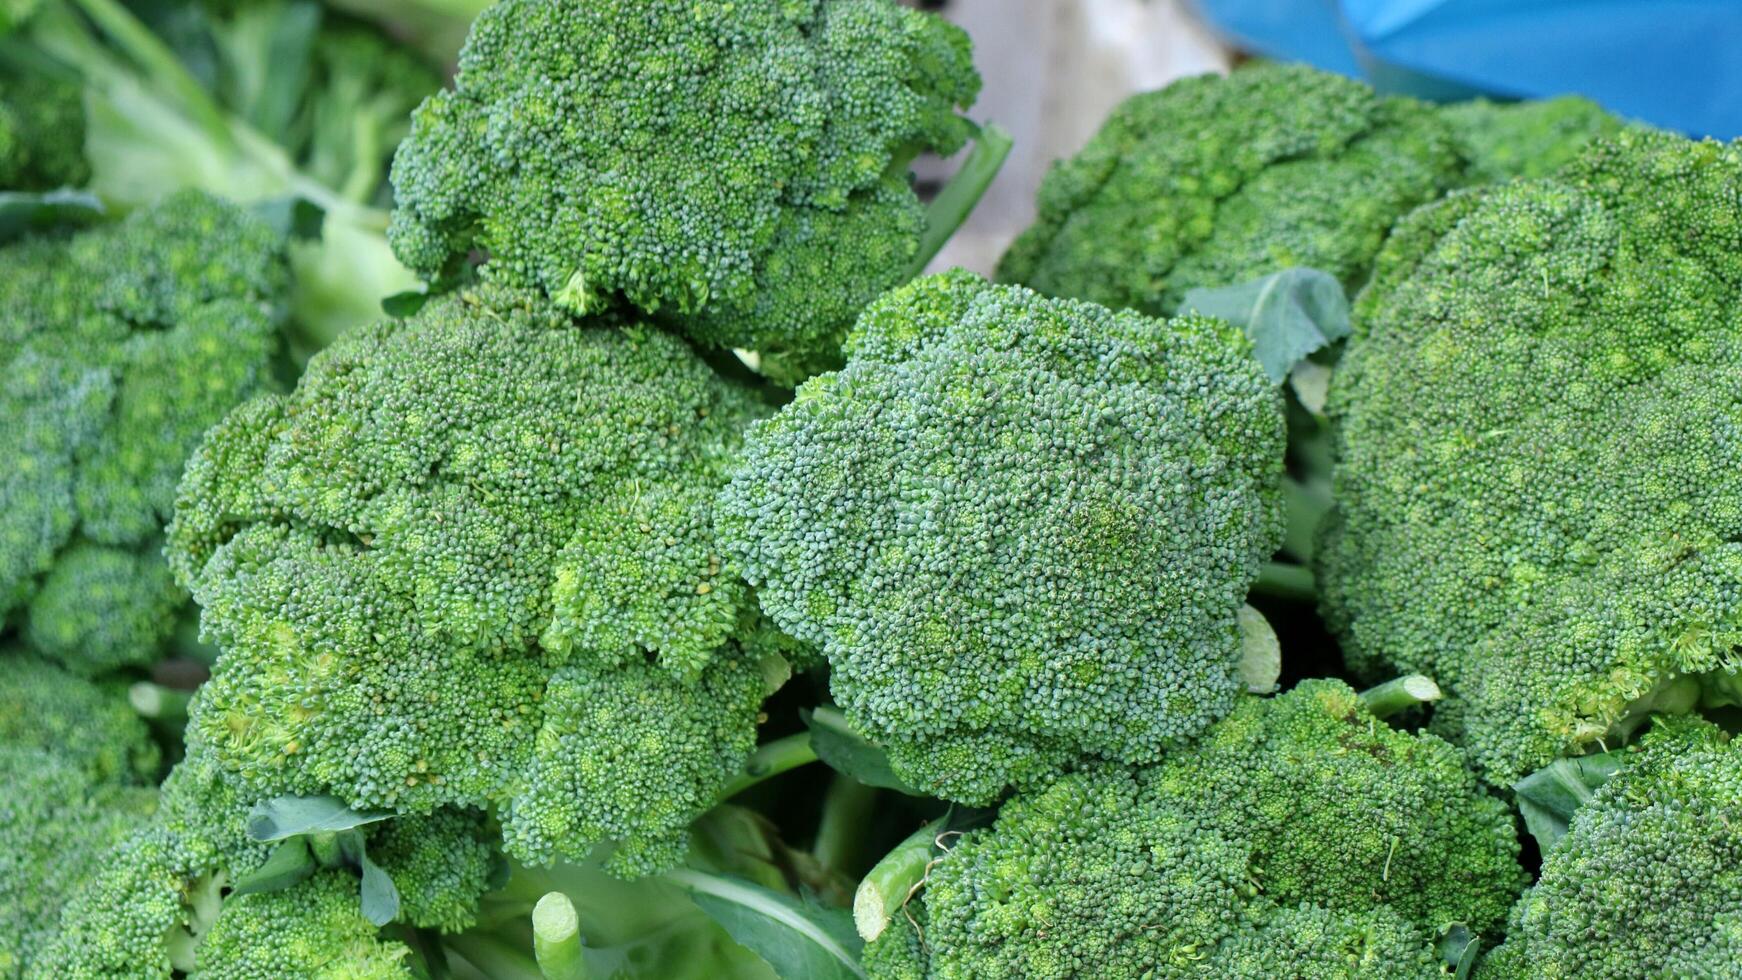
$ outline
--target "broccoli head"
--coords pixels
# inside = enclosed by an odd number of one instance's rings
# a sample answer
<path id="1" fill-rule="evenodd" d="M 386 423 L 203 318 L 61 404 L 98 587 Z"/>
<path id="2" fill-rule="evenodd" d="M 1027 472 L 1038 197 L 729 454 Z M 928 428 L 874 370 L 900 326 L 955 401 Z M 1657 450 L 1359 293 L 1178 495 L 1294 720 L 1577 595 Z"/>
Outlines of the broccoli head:
<path id="1" fill-rule="evenodd" d="M 0 191 L 43 190 L 84 185 L 90 178 L 90 168 L 84 154 L 85 114 L 79 85 L 43 73 L 10 71 L 0 65 Z"/>
<path id="2" fill-rule="evenodd" d="M 572 312 L 625 306 L 676 324 L 697 342 L 753 349 L 798 360 L 829 356 L 861 307 L 908 275 L 927 221 L 906 177 L 907 163 L 922 150 L 954 153 L 975 131 L 955 110 L 972 102 L 980 88 L 965 33 L 938 18 L 883 0 L 805 0 L 777 3 L 720 3 L 709 0 L 504 0 L 474 22 L 452 90 L 435 95 L 418 110 L 392 170 L 397 205 L 389 235 L 400 259 L 426 278 L 440 278 L 475 249 L 487 254 L 483 274 L 497 282 L 540 288 Z"/>
<path id="3" fill-rule="evenodd" d="M 250 401 L 216 427 L 190 462 L 169 533 L 170 563 L 201 605 L 203 633 L 223 651 L 190 721 L 227 769 L 264 796 L 333 794 L 356 808 L 425 813 L 445 805 L 504 811 L 508 850 L 530 860 L 582 855 L 600 839 L 622 840 L 620 870 L 637 870 L 676 859 L 684 829 L 752 750 L 763 687 L 761 665 L 732 641 L 741 624 L 755 619 L 749 588 L 725 572 L 712 532 L 712 503 L 747 422 L 768 411 L 750 391 L 718 377 L 682 340 L 658 330 L 578 324 L 538 295 L 489 288 L 436 299 L 412 317 L 356 328 L 311 361 L 295 393 Z"/>
<path id="4" fill-rule="evenodd" d="M 773 620 L 791 635 L 821 647 L 832 668 L 831 688 L 855 726 L 887 748 L 898 771 L 920 788 L 963 802 L 987 803 L 1008 784 L 1032 781 L 1085 756 L 1145 763 L 1228 712 L 1240 687 L 1238 610 L 1261 563 L 1278 545 L 1283 418 L 1279 398 L 1238 332 L 1220 321 L 1190 317 L 1167 322 L 987 283 L 968 272 L 920 279 L 879 299 L 849 338 L 847 367 L 809 380 L 775 417 L 752 427 L 742 462 L 720 499 L 719 532 Z"/>
<path id="5" fill-rule="evenodd" d="M 2 250 L 9 273 L 0 280 L 0 454 L 11 462 L 0 475 L 0 612 L 21 611 L 26 643 L 72 670 L 91 674 L 152 658 L 173 628 L 177 609 L 186 601 L 157 554 L 184 461 L 207 429 L 237 403 L 267 386 L 278 343 L 279 306 L 288 287 L 283 245 L 273 229 L 242 211 L 198 192 L 181 192 L 118 223 L 65 237 L 28 239 Z"/>
<path id="6" fill-rule="evenodd" d="M 143 720 L 133 711 L 120 684 L 89 681 L 28 654 L 0 649 L 0 745 L 44 750 L 85 773 L 95 782 L 155 783 L 162 755 Z"/>
<path id="7" fill-rule="evenodd" d="M 993 825 L 941 843 L 916 901 L 923 945 L 904 934 L 902 910 L 867 949 L 873 977 L 1422 977 L 1436 974 L 1435 936 L 1455 922 L 1480 930 L 1498 925 L 1524 882 L 1511 815 L 1502 802 L 1485 794 L 1453 746 L 1432 735 L 1412 735 L 1387 726 L 1341 681 L 1307 681 L 1275 699 L 1246 698 L 1195 745 L 1171 754 L 1153 768 L 1085 768 L 1006 801 Z"/>
<path id="8" fill-rule="evenodd" d="M 1230 77 L 1192 77 L 1124 101 L 1077 156 L 1054 167 L 1041 185 L 1036 223 L 1018 238 L 1000 264 L 998 277 L 1048 293 L 1159 313 L 1173 313 L 1187 290 L 1242 282 L 1297 265 L 1321 269 L 1351 288 L 1360 285 L 1395 219 L 1461 182 L 1461 163 L 1451 130 L 1432 107 L 1406 99 L 1381 97 L 1361 82 L 1298 65 L 1265 65 L 1237 70 Z"/>
<path id="9" fill-rule="evenodd" d="M 0 977 L 16 978 L 32 971 L 40 949 L 50 941 L 65 898 L 95 872 L 107 850 L 152 817 L 158 795 L 154 789 L 117 783 L 94 773 L 89 766 L 52 750 L 17 743 L 8 731 L 0 750 L 0 831 Z"/>
<path id="10" fill-rule="evenodd" d="M 1441 111 L 1458 139 L 1469 179 L 1475 183 L 1493 183 L 1515 178 L 1533 179 L 1549 176 L 1577 157 L 1594 140 L 1613 136 L 1630 124 L 1587 99 L 1573 95 L 1550 99 L 1503 103 L 1477 99 L 1445 106 Z"/>
<path id="11" fill-rule="evenodd" d="M 1742 949 L 1742 827 L 1735 819 L 1736 801 L 1742 798 L 1742 744 L 1701 718 L 1662 719 L 1622 756 L 1621 768 L 1575 812 L 1565 835 L 1545 854 L 1540 878 L 1515 907 L 1505 943 L 1482 962 L 1479 979 L 1611 980 L 1648 976 L 1734 978 Z"/>
<path id="12" fill-rule="evenodd" d="M 1732 439 L 1742 414 L 1728 392 L 1742 381 L 1742 344 L 1729 325 L 1742 283 L 1742 149 L 1631 129 L 1593 147 L 1556 177 L 1460 193 L 1414 214 L 1400 226 L 1357 306 L 1354 338 L 1333 382 L 1329 407 L 1336 433 L 1335 509 L 1323 529 L 1318 569 L 1325 611 L 1353 667 L 1371 675 L 1420 670 L 1443 682 L 1451 696 L 1433 723 L 1468 748 L 1492 781 L 1505 785 L 1557 756 L 1626 734 L 1642 711 L 1735 701 L 1742 693 L 1735 652 L 1742 639 L 1742 443 Z"/>

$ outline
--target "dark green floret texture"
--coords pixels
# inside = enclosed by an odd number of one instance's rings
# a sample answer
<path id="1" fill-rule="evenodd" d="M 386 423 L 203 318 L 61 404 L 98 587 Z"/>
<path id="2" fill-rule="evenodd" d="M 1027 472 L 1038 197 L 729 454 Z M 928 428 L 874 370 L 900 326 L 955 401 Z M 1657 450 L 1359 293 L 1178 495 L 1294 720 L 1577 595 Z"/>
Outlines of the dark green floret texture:
<path id="1" fill-rule="evenodd" d="M 1039 188 L 1037 221 L 1015 241 L 999 266 L 998 277 L 1047 293 L 1162 314 L 1174 312 L 1187 289 L 1242 282 L 1298 265 L 1323 270 L 1353 289 L 1363 282 L 1389 229 L 1398 218 L 1461 182 L 1461 162 L 1452 131 L 1433 107 L 1407 99 L 1380 97 L 1365 83 L 1298 65 L 1259 65 L 1229 75 L 1188 78 L 1122 102 L 1080 153 L 1054 166 Z"/>
<path id="2" fill-rule="evenodd" d="M 886 747 L 897 770 L 916 786 L 953 800 L 985 804 L 1009 784 L 1029 783 L 1086 757 L 1144 763 L 1228 713 L 1239 689 L 1237 613 L 1259 565 L 1276 548 L 1283 424 L 1280 401 L 1237 331 L 1220 321 L 1186 317 L 1169 322 L 1041 295 L 955 271 L 894 290 L 868 310 L 847 343 L 848 366 L 805 383 L 776 417 L 752 427 L 742 462 L 719 501 L 722 540 L 775 622 L 794 637 L 820 646 L 832 667 L 831 690 L 856 727 Z"/>
<path id="3" fill-rule="evenodd" d="M 248 402 L 215 428 L 190 463 L 169 534 L 170 562 L 202 607 L 202 630 L 223 651 L 190 723 L 225 769 L 266 796 L 334 794 L 356 808 L 425 813 L 444 805 L 502 809 L 508 850 L 528 860 L 583 856 L 600 840 L 620 840 L 616 866 L 626 872 L 670 864 L 681 851 L 683 830 L 751 751 L 763 688 L 761 665 L 732 641 L 739 625 L 756 620 L 749 588 L 726 572 L 712 533 L 712 503 L 747 422 L 767 411 L 751 392 L 717 376 L 677 337 L 649 328 L 581 325 L 534 294 L 488 289 L 434 300 L 413 318 L 357 327 L 312 360 L 295 392 Z"/>
<path id="4" fill-rule="evenodd" d="M 1355 670 L 1375 677 L 1416 670 L 1436 678 L 1450 695 L 1434 716 L 1437 729 L 1467 746 L 1490 780 L 1505 785 L 1552 760 L 1624 735 L 1640 711 L 1733 703 L 1742 692 L 1735 651 L 1742 642 L 1742 413 L 1731 394 L 1742 384 L 1742 342 L 1733 325 L 1742 294 L 1742 148 L 1630 130 L 1597 145 L 1556 177 L 1457 194 L 1410 217 L 1393 237 L 1356 309 L 1355 335 L 1333 381 L 1329 409 L 1335 428 L 1337 505 L 1322 535 L 1319 570 L 1324 610 Z"/>
<path id="5" fill-rule="evenodd" d="M 1486 795 L 1454 747 L 1437 737 L 1397 731 L 1369 713 L 1353 690 L 1338 681 L 1307 681 L 1275 699 L 1248 697 L 1196 743 L 1145 769 L 1085 769 L 1008 800 L 993 825 L 946 842 L 914 906 L 923 904 L 923 945 L 911 941 L 904 913 L 869 948 L 873 977 L 951 978 L 1014 977 L 1431 977 L 1438 974 L 1434 937 L 1455 922 L 1479 931 L 1496 929 L 1525 882 L 1510 812 L 1502 801 Z"/>
<path id="6" fill-rule="evenodd" d="M 1614 136 L 1633 125 L 1579 96 L 1564 96 L 1552 99 L 1503 103 L 1477 99 L 1447 105 L 1440 110 L 1457 137 L 1466 165 L 1466 175 L 1472 183 L 1493 183 L 1515 178 L 1535 179 L 1550 176 L 1574 159 L 1593 141 Z"/>
<path id="7" fill-rule="evenodd" d="M 1505 944 L 1487 958 L 1477 976 L 1482 979 L 1607 980 L 1641 977 L 1732 978 L 1742 965 L 1742 829 L 1735 810 L 1742 797 L 1742 745 L 1714 725 L 1694 718 L 1671 718 L 1658 723 L 1626 757 L 1621 769 L 1575 813 L 1567 833 L 1544 857 L 1540 880 L 1515 907 Z"/>
<path id="8" fill-rule="evenodd" d="M 483 275 L 497 282 L 540 289 L 574 313 L 620 307 L 656 317 L 706 345 L 751 348 L 793 362 L 837 358 L 839 340 L 865 303 L 906 278 L 926 219 L 905 171 L 919 151 L 955 152 L 975 130 L 956 110 L 972 103 L 980 88 L 966 35 L 943 20 L 884 0 L 786 0 L 754 4 L 708 0 L 506 0 L 486 10 L 473 25 L 452 87 L 418 109 L 392 170 L 396 205 L 389 236 L 401 261 L 425 278 L 440 279 L 476 250 L 486 258 Z"/>
<path id="9" fill-rule="evenodd" d="M 0 250 L 8 274 L 0 278 L 0 444 L 0 610 L 19 620 L 25 644 L 76 672 L 93 674 L 153 659 L 185 600 L 158 554 L 184 462 L 207 429 L 233 406 L 269 386 L 288 278 L 282 242 L 269 226 L 228 204 L 192 191 L 175 194 L 119 223 L 64 236 L 28 239 Z"/>

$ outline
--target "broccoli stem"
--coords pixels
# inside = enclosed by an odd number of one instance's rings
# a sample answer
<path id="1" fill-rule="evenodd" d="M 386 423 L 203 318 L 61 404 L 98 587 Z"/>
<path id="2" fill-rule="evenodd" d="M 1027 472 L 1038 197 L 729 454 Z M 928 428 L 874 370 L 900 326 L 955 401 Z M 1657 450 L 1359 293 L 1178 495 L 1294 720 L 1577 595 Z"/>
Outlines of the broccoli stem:
<path id="1" fill-rule="evenodd" d="M 926 226 L 920 238 L 918 249 L 906 275 L 909 280 L 920 275 L 974 209 L 1000 170 L 1014 145 L 1011 135 L 994 122 L 980 128 L 969 156 L 948 183 L 936 196 L 927 209 Z"/>
<path id="2" fill-rule="evenodd" d="M 1315 601 L 1317 596 L 1315 580 L 1311 569 L 1302 566 L 1277 562 L 1265 562 L 1250 590 L 1252 594 L 1296 601 L 1307 602 Z"/>
<path id="3" fill-rule="evenodd" d="M 535 958 L 546 980 L 586 980 L 588 973 L 578 926 L 578 916 L 571 900 L 560 891 L 550 891 L 539 900 L 532 913 Z"/>
<path id="4" fill-rule="evenodd" d="M 742 773 L 726 784 L 716 799 L 722 802 L 768 779 L 817 760 L 817 756 L 811 744 L 808 732 L 801 732 L 771 742 L 758 748 L 747 761 Z"/>
<path id="5" fill-rule="evenodd" d="M 133 683 L 128 692 L 129 702 L 137 714 L 144 718 L 179 731 L 184 728 L 188 717 L 188 708 L 194 692 L 171 688 L 147 681 Z"/>
<path id="6" fill-rule="evenodd" d="M 479 975 L 496 980 L 547 980 L 534 957 L 498 937 L 474 932 L 465 932 L 445 937 L 444 944 L 471 965 Z"/>
<path id="7" fill-rule="evenodd" d="M 1360 693 L 1359 697 L 1375 716 L 1382 719 L 1387 718 L 1414 707 L 1437 700 L 1443 696 L 1441 690 L 1433 680 L 1421 674 L 1412 674 L 1396 678 Z"/>
<path id="8" fill-rule="evenodd" d="M 813 856 L 826 869 L 849 875 L 860 866 L 865 845 L 864 832 L 869 826 L 868 814 L 872 811 L 879 790 L 845 774 L 837 774 L 831 782 L 824 799 L 816 839 L 812 849 Z"/>
<path id="9" fill-rule="evenodd" d="M 899 844 L 874 866 L 855 891 L 853 912 L 856 929 L 866 941 L 874 940 L 886 929 L 894 915 L 898 914 L 909 898 L 925 880 L 939 836 L 946 820 L 940 818 L 923 826 Z"/>

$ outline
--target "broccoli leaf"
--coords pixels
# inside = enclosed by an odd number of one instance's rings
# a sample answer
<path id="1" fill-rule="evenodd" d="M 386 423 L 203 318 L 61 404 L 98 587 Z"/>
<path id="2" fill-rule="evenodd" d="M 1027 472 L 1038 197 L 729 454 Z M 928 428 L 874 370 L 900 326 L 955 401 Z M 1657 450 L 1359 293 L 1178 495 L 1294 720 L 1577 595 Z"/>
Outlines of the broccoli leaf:
<path id="1" fill-rule="evenodd" d="M 307 834 L 342 831 L 391 818 L 394 814 L 387 812 L 353 810 L 338 799 L 330 796 L 283 796 L 256 804 L 248 818 L 247 832 L 252 839 L 259 841 L 273 841 Z"/>
<path id="2" fill-rule="evenodd" d="M 1518 807 L 1528 830 L 1537 840 L 1545 855 L 1565 833 L 1575 811 L 1620 768 L 1621 750 L 1596 755 L 1560 759 L 1514 784 Z"/>
<path id="3" fill-rule="evenodd" d="M 317 865 L 305 839 L 297 836 L 285 841 L 272 851 L 264 864 L 250 873 L 237 879 L 233 887 L 236 894 L 277 891 L 294 885 L 308 878 L 317 870 Z"/>
<path id="4" fill-rule="evenodd" d="M 693 901 L 728 932 L 734 940 L 761 956 L 783 980 L 846 980 L 866 977 L 858 962 L 862 943 L 856 935 L 850 915 L 844 910 L 827 908 L 813 901 L 801 901 L 743 880 L 682 869 L 667 876 L 688 890 Z"/>
<path id="5" fill-rule="evenodd" d="M 833 709 L 820 709 L 813 712 L 803 712 L 802 716 L 810 732 L 811 745 L 818 758 L 838 772 L 851 777 L 868 786 L 891 789 L 913 796 L 927 796 L 905 782 L 892 770 L 886 752 L 851 728 L 840 713 Z"/>
<path id="6" fill-rule="evenodd" d="M 30 232 L 70 223 L 87 224 L 104 217 L 105 209 L 97 195 L 85 191 L 61 189 L 44 192 L 0 192 L 0 244 Z"/>
<path id="7" fill-rule="evenodd" d="M 1340 283 L 1328 273 L 1309 268 L 1291 268 L 1253 280 L 1224 287 L 1191 289 L 1185 293 L 1180 312 L 1217 317 L 1239 326 L 1254 345 L 1254 352 L 1272 381 L 1280 384 L 1304 357 L 1351 334 L 1350 308 Z"/>

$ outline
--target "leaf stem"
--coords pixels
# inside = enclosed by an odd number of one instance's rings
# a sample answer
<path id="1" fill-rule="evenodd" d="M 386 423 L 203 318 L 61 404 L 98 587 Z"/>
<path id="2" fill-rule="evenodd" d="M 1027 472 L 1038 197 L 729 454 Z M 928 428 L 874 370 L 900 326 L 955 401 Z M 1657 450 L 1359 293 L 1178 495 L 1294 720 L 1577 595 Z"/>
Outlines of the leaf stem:
<path id="1" fill-rule="evenodd" d="M 921 236 L 918 249 L 908 270 L 907 278 L 911 279 L 921 274 L 972 212 L 1008 158 L 1014 142 L 1010 134 L 996 123 L 986 123 L 980 130 L 968 157 L 948 183 L 936 196 L 927 209 L 925 229 Z"/>

